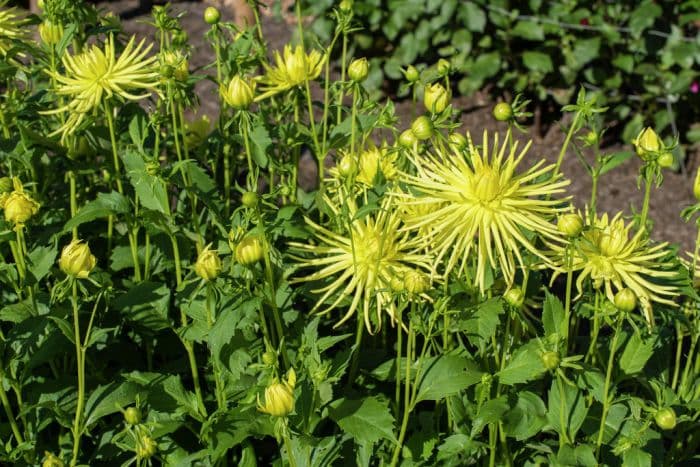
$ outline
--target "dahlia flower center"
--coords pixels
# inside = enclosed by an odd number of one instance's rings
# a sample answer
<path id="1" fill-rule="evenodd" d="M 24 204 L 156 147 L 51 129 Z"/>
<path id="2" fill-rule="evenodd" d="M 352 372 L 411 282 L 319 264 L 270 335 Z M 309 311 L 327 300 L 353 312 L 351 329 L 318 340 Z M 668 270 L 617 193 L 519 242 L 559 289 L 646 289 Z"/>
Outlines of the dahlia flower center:
<path id="1" fill-rule="evenodd" d="M 496 200 L 501 191 L 501 188 L 498 174 L 492 168 L 485 167 L 483 170 L 475 174 L 475 181 L 474 194 L 479 201 L 483 204 L 489 205 Z"/>

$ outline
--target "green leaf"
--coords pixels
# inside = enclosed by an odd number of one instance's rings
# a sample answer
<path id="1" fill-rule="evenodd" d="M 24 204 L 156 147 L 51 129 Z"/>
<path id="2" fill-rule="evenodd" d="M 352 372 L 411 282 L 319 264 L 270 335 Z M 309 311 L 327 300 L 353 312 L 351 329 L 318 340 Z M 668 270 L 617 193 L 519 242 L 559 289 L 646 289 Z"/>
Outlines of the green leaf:
<path id="1" fill-rule="evenodd" d="M 578 388 L 571 386 L 559 378 L 555 378 L 549 390 L 547 420 L 554 430 L 570 439 L 574 439 L 585 419 L 588 410 L 586 406 L 585 394 L 581 392 Z M 563 390 L 563 400 L 560 390 L 560 386 Z M 561 424 L 563 419 L 565 426 Z"/>
<path id="2" fill-rule="evenodd" d="M 463 355 L 453 354 L 446 354 L 436 357 L 425 359 L 422 364 L 416 402 L 427 400 L 440 400 L 450 395 L 455 394 L 480 381 L 483 374 L 472 360 Z"/>
<path id="3" fill-rule="evenodd" d="M 37 247 L 29 253 L 29 270 L 36 281 L 39 281 L 47 275 L 56 261 L 57 251 L 56 247 L 52 246 Z"/>
<path id="4" fill-rule="evenodd" d="M 99 419 L 107 415 L 117 412 L 121 408 L 134 403 L 136 395 L 140 392 L 140 387 L 136 383 L 128 381 L 114 382 L 107 385 L 97 387 L 90 395 L 86 403 L 85 408 L 86 419 L 85 426 L 88 427 Z"/>
<path id="5" fill-rule="evenodd" d="M 553 65 L 550 57 L 546 54 L 540 52 L 528 51 L 523 53 L 523 62 L 526 67 L 532 71 L 541 73 L 545 74 L 553 71 Z"/>
<path id="6" fill-rule="evenodd" d="M 0 321 L 19 323 L 33 316 L 34 314 L 34 308 L 31 302 L 27 300 L 19 303 L 8 305 L 0 309 Z"/>
<path id="7" fill-rule="evenodd" d="M 600 176 L 610 171 L 619 166 L 635 155 L 633 151 L 620 151 L 607 156 L 606 155 L 605 161 L 600 168 Z"/>
<path id="8" fill-rule="evenodd" d="M 513 29 L 512 28 L 511 34 L 517 37 L 520 37 L 524 39 L 536 41 L 544 41 L 544 30 L 541 24 L 532 22 L 534 21 L 519 21 Z"/>
<path id="9" fill-rule="evenodd" d="M 546 370 L 540 354 L 539 348 L 535 340 L 532 340 L 519 348 L 508 363 L 505 368 L 498 372 L 497 376 L 501 384 L 512 385 L 523 383 L 539 378 Z"/>
<path id="10" fill-rule="evenodd" d="M 170 290 L 166 285 L 153 282 L 145 281 L 132 286 L 127 292 L 117 297 L 112 303 L 113 308 L 121 311 L 124 316 L 130 321 L 152 331 L 158 331 L 170 327 L 168 316 L 168 311 L 170 300 Z"/>
<path id="11" fill-rule="evenodd" d="M 249 136 L 252 144 L 252 156 L 256 164 L 261 168 L 267 167 L 268 163 L 267 149 L 272 145 L 272 141 L 268 132 L 262 122 L 257 122 Z"/>
<path id="12" fill-rule="evenodd" d="M 647 362 L 652 355 L 655 342 L 653 338 L 644 339 L 640 336 L 639 332 L 635 332 L 628 341 L 622 354 L 619 361 L 619 367 L 626 375 L 633 375 L 642 371 Z"/>
<path id="13" fill-rule="evenodd" d="M 67 232 L 84 223 L 92 221 L 99 218 L 105 218 L 111 215 L 126 213 L 130 211 L 130 204 L 127 198 L 117 192 L 114 191 L 110 193 L 98 193 L 96 200 L 90 202 L 85 205 L 64 225 L 63 232 Z"/>
<path id="14" fill-rule="evenodd" d="M 545 333 L 546 336 L 555 335 L 563 335 L 562 330 L 569 324 L 564 322 L 565 313 L 564 312 L 564 308 L 560 300 L 554 295 L 546 291 L 546 295 L 543 307 L 542 321 Z"/>
<path id="15" fill-rule="evenodd" d="M 477 436 L 482 431 L 484 427 L 491 423 L 499 422 L 503 419 L 504 415 L 510 408 L 508 404 L 506 396 L 501 396 L 497 398 L 489 400 L 482 404 L 477 413 L 474 419 L 471 432 L 473 438 Z"/>
<path id="16" fill-rule="evenodd" d="M 478 345 L 480 341 L 487 341 L 494 335 L 500 321 L 500 315 L 504 312 L 502 299 L 498 298 L 492 298 L 480 304 L 476 311 L 471 314 L 468 319 L 462 321 L 460 324 L 461 329 L 467 332 L 467 337 L 472 344 Z"/>
<path id="17" fill-rule="evenodd" d="M 504 427 L 507 433 L 520 441 L 533 437 L 539 433 L 546 423 L 546 406 L 540 397 L 534 393 L 527 391 L 522 391 L 518 393 L 518 398 L 516 403 L 512 410 L 506 414 Z"/>
<path id="18" fill-rule="evenodd" d="M 459 15 L 461 20 L 465 22 L 466 26 L 473 32 L 483 32 L 486 24 L 486 16 L 483 10 L 474 2 L 464 2 L 459 9 Z"/>
<path id="19" fill-rule="evenodd" d="M 650 0 L 647 0 L 634 10 L 630 16 L 629 22 L 629 26 L 634 36 L 639 37 L 642 33 L 644 29 L 651 27 L 654 23 L 656 18 L 660 16 L 663 11 L 661 7 Z"/>
<path id="20" fill-rule="evenodd" d="M 146 165 L 144 159 L 138 152 L 128 150 L 121 153 L 121 157 L 124 163 L 128 177 L 139 198 L 139 202 L 146 208 L 166 214 L 169 213 L 169 205 L 164 181 L 159 177 L 149 174 L 146 169 Z"/>
<path id="21" fill-rule="evenodd" d="M 623 465 L 626 467 L 651 467 L 652 463 L 652 457 L 650 453 L 648 453 L 637 447 L 633 447 L 623 452 Z"/>
<path id="22" fill-rule="evenodd" d="M 387 400 L 381 400 L 376 397 L 370 396 L 359 400 L 339 399 L 330 404 L 329 415 L 340 427 L 344 431 L 350 435 L 360 444 L 372 444 L 381 439 L 386 439 L 396 442 L 394 434 L 394 419 L 389 409 Z"/>

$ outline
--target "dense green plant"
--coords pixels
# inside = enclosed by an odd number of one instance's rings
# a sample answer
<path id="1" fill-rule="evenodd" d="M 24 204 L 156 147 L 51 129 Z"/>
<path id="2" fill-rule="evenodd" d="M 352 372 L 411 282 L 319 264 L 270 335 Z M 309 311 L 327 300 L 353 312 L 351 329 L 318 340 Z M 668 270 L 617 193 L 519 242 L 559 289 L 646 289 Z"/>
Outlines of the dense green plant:
<path id="1" fill-rule="evenodd" d="M 259 24 L 242 32 L 209 10 L 203 19 L 216 61 L 201 70 L 191 70 L 187 38 L 168 6 L 153 9 L 154 40 L 126 37 L 117 19 L 74 0 L 47 1 L 42 16 L 29 18 L 4 5 L 0 11 L 3 94 L 0 98 L 0 392 L 0 461 L 15 465 L 362 465 L 680 465 L 700 460 L 700 299 L 694 290 L 700 235 L 694 253 L 678 255 L 676 247 L 654 241 L 647 207 L 674 147 L 649 127 L 635 135 L 634 150 L 609 155 L 599 148 L 606 108 L 582 88 L 564 111 L 572 115 L 557 162 L 520 163 L 533 156 L 515 130 L 530 103 L 518 97 L 495 112 L 505 131 L 500 134 L 462 129 L 451 99 L 450 75 L 444 64 L 429 84 L 408 72 L 416 116 L 396 116 L 393 102 L 378 103 L 365 88 L 374 70 L 365 60 L 347 56 L 353 13 L 345 1 L 334 12 L 335 34 L 324 48 L 305 43 L 300 4 L 296 6 L 301 43 L 269 53 Z M 637 152 L 645 200 L 637 216 L 598 211 L 596 183 Z M 573 147 L 594 181 L 586 213 L 575 212 L 559 167 Z M 218 100 L 219 117 L 185 118 L 201 98 Z M 301 187 L 299 170 L 308 152 L 317 169 L 316 185 Z M 216 82 L 216 95 L 196 96 L 192 89 L 200 79 Z M 330 56 L 340 49 L 341 79 L 332 79 Z M 682 212 L 687 220 L 697 219 L 698 203 Z M 32 23 L 41 28 L 38 42 L 30 38 Z"/>
<path id="2" fill-rule="evenodd" d="M 598 102 L 609 106 L 608 122 L 624 123 L 623 140 L 630 141 L 647 121 L 671 135 L 677 128 L 684 143 L 700 141 L 699 128 L 690 124 L 699 122 L 698 105 L 700 98 L 700 43 L 697 39 L 700 3 L 696 0 L 678 2 L 632 1 L 619 2 L 573 1 L 513 1 L 355 0 L 352 5 L 354 23 L 361 29 L 352 36 L 352 53 L 373 57 L 373 87 L 379 87 L 385 78 L 401 82 L 403 70 L 410 64 L 426 71 L 428 79 L 435 73 L 439 59 L 448 60 L 460 94 L 469 95 L 487 86 L 492 92 L 508 96 L 521 92 L 540 103 L 546 120 L 553 103 L 561 105 L 570 103 L 579 85 L 584 84 L 598 97 Z M 330 15 L 335 2 L 327 1 L 307 2 L 307 11 L 317 17 L 313 29 L 322 38 L 329 38 L 335 26 Z"/>

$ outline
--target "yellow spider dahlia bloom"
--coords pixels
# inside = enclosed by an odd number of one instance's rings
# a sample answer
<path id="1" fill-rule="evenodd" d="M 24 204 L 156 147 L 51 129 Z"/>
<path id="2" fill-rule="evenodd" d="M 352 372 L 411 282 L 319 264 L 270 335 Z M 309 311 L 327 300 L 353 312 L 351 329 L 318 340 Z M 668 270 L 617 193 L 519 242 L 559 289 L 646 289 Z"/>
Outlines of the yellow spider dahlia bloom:
<path id="1" fill-rule="evenodd" d="M 307 54 L 301 45 L 297 45 L 293 50 L 291 45 L 287 44 L 284 49 L 283 55 L 276 51 L 274 52 L 275 66 L 271 66 L 263 64 L 266 70 L 266 74 L 261 81 L 264 92 L 256 97 L 255 100 L 259 101 L 278 93 L 301 85 L 308 81 L 315 79 L 320 75 L 326 57 L 317 50 L 313 50 Z"/>
<path id="2" fill-rule="evenodd" d="M 666 247 L 668 243 L 650 244 L 644 229 L 639 229 L 630 239 L 630 233 L 635 224 L 631 222 L 626 225 L 620 212 L 610 219 L 606 213 L 591 222 L 590 216 L 586 216 L 587 224 L 571 251 L 570 266 L 574 271 L 580 271 L 576 283 L 578 291 L 582 293 L 584 281 L 589 277 L 596 287 L 603 286 L 607 298 L 614 303 L 616 292 L 626 288 L 630 289 L 639 300 L 646 318 L 650 324 L 654 321 L 649 307 L 643 306 L 650 301 L 674 305 L 673 298 L 680 293 L 676 281 L 679 276 L 673 265 L 665 258 L 669 253 Z M 567 270 L 566 246 L 553 245 L 561 269 L 555 273 L 553 279 L 561 272 Z"/>
<path id="3" fill-rule="evenodd" d="M 311 292 L 322 294 L 312 312 L 322 309 L 321 313 L 327 313 L 339 306 L 344 299 L 352 297 L 350 306 L 336 327 L 348 320 L 360 308 L 365 324 L 370 334 L 381 327 L 383 310 L 387 313 L 392 321 L 397 319 L 392 290 L 397 291 L 397 281 L 406 281 L 409 274 L 411 286 L 407 287 L 424 295 L 427 287 L 415 285 L 421 282 L 430 283 L 430 275 L 426 272 L 430 267 L 430 258 L 416 251 L 417 243 L 409 237 L 407 232 L 400 231 L 400 218 L 386 200 L 380 209 L 363 217 L 356 218 L 357 208 L 351 205 L 350 217 L 354 219 L 347 234 L 338 234 L 308 219 L 306 221 L 319 243 L 315 245 L 295 243 L 289 244 L 294 251 L 311 255 L 307 258 L 293 256 L 302 267 L 317 268 L 316 272 L 292 282 L 331 280 L 330 283 Z M 325 306 L 324 302 L 332 296 L 336 296 L 330 305 Z M 372 309 L 376 315 L 374 320 L 370 314 Z M 340 216 L 340 212 L 334 212 L 335 216 Z M 421 276 L 425 282 L 416 276 Z"/>
<path id="4" fill-rule="evenodd" d="M 135 36 L 132 36 L 120 56 L 116 57 L 114 38 L 110 35 L 102 49 L 96 45 L 77 55 L 66 54 L 62 60 L 65 70 L 64 74 L 50 73 L 57 83 L 57 94 L 71 98 L 64 106 L 44 113 L 51 114 L 67 112 L 68 116 L 64 124 L 51 135 L 62 133 L 63 137 L 75 131 L 83 121 L 86 115 L 97 108 L 106 100 L 116 96 L 126 100 L 138 100 L 146 97 L 151 93 L 134 94 L 157 87 L 159 77 L 153 64 L 157 61 L 157 56 L 147 56 L 153 44 L 144 47 L 144 40 L 135 45 Z"/>
<path id="5" fill-rule="evenodd" d="M 563 208 L 560 200 L 549 199 L 553 195 L 563 192 L 569 181 L 550 176 L 554 165 L 546 165 L 544 159 L 519 175 L 515 171 L 530 147 L 529 142 L 516 157 L 517 143 L 508 151 L 508 144 L 499 145 L 498 134 L 494 137 L 493 154 L 489 156 L 488 134 L 484 132 L 482 150 L 475 147 L 470 136 L 466 158 L 461 153 L 447 154 L 408 154 L 416 170 L 416 175 L 403 174 L 412 194 L 399 195 L 403 204 L 405 230 L 421 231 L 425 248 L 433 252 L 438 262 L 445 260 L 445 275 L 457 267 L 460 274 L 465 272 L 472 250 L 476 250 L 476 273 L 475 282 L 483 293 L 485 286 L 487 267 L 495 268 L 499 265 L 508 287 L 513 284 L 517 259 L 519 267 L 525 267 L 522 255 L 523 249 L 547 261 L 546 255 L 535 246 L 537 235 L 553 241 L 562 241 L 562 235 L 552 221 Z"/>
<path id="6" fill-rule="evenodd" d="M 29 30 L 26 26 L 26 18 L 20 14 L 18 9 L 14 7 L 0 9 L 0 55 L 5 56 L 9 50 L 13 47 L 14 42 L 27 40 L 29 36 Z M 3 7 L 7 4 L 7 0 L 0 0 L 0 7 Z"/>

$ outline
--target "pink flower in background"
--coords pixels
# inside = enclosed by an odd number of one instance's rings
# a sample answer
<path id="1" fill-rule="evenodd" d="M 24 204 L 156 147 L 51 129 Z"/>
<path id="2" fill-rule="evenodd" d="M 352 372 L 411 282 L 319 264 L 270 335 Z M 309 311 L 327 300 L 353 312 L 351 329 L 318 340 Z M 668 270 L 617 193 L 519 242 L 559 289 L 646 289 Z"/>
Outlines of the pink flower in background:
<path id="1" fill-rule="evenodd" d="M 691 93 L 696 94 L 699 92 L 700 92 L 700 83 L 697 81 L 693 81 L 690 86 L 690 88 L 689 88 Z"/>
<path id="2" fill-rule="evenodd" d="M 588 19 L 586 18 L 584 18 L 579 21 L 580 25 L 584 26 L 588 26 L 590 24 Z"/>

